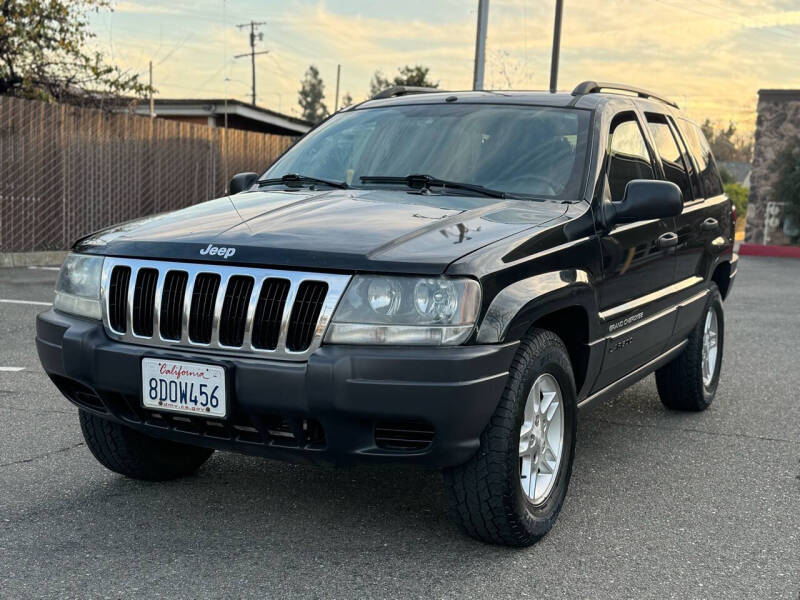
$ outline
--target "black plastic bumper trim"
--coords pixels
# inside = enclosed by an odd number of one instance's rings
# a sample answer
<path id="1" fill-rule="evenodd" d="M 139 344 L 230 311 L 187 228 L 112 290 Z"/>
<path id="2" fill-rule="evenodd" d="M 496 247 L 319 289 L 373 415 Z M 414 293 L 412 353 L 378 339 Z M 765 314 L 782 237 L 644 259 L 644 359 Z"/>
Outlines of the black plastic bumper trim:
<path id="1" fill-rule="evenodd" d="M 321 346 L 305 363 L 211 355 L 123 344 L 107 337 L 100 323 L 49 310 L 37 318 L 37 347 L 44 370 L 54 379 L 66 378 L 90 389 L 102 400 L 105 413 L 73 401 L 83 408 L 151 435 L 176 441 L 300 462 L 347 464 L 370 462 L 398 462 L 443 467 L 464 463 L 478 448 L 479 438 L 499 402 L 518 343 L 449 347 L 405 347 Z M 225 366 L 230 384 L 230 417 L 221 427 L 159 418 L 140 406 L 141 358 L 148 356 L 209 363 Z M 385 421 L 425 421 L 435 432 L 431 443 L 422 450 L 381 449 L 375 440 L 375 423 Z M 280 443 L 255 434 L 277 417 L 300 426 L 307 421 L 318 422 L 324 432 L 324 444 Z"/>

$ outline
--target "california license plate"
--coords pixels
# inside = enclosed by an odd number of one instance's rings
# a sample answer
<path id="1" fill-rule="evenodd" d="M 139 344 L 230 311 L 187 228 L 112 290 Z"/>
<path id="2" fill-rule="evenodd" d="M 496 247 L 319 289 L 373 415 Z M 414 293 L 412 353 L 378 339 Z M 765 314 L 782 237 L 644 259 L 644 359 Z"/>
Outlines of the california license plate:
<path id="1" fill-rule="evenodd" d="M 223 418 L 227 415 L 225 370 L 220 366 L 181 361 L 145 358 L 142 361 L 142 397 L 144 407 L 205 417 Z"/>

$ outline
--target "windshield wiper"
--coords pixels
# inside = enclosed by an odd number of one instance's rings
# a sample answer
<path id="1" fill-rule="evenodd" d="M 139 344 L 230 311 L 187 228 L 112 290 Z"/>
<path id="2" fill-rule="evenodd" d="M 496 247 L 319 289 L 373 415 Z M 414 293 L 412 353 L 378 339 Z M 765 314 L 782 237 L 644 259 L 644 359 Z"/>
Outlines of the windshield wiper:
<path id="1" fill-rule="evenodd" d="M 432 186 L 446 188 L 450 188 L 471 191 L 481 195 L 497 198 L 506 198 L 507 194 L 503 191 L 495 190 L 476 184 L 444 180 L 425 174 L 411 174 L 405 177 L 391 176 L 361 176 L 359 180 L 363 183 L 404 184 L 415 189 L 428 189 Z"/>
<path id="2" fill-rule="evenodd" d="M 256 182 L 260 186 L 283 184 L 289 187 L 301 187 L 306 183 L 326 185 L 331 187 L 343 189 L 349 188 L 346 182 L 330 180 L 294 173 L 288 173 L 279 178 L 273 178 L 260 180 Z"/>

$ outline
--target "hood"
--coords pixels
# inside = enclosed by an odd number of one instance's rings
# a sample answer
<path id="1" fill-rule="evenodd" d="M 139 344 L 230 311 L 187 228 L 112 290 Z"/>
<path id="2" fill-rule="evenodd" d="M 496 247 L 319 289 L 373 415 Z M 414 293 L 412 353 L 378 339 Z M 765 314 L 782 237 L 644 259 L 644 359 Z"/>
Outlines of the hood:
<path id="1" fill-rule="evenodd" d="M 440 274 L 453 261 L 486 245 L 527 229 L 538 227 L 564 214 L 566 204 L 548 201 L 496 200 L 491 198 L 451 195 L 441 195 L 395 190 L 349 190 L 317 191 L 286 191 L 246 192 L 209 201 L 180 210 L 137 220 L 106 229 L 78 241 L 74 249 L 83 252 L 115 256 L 343 271 L 402 272 L 413 274 Z"/>

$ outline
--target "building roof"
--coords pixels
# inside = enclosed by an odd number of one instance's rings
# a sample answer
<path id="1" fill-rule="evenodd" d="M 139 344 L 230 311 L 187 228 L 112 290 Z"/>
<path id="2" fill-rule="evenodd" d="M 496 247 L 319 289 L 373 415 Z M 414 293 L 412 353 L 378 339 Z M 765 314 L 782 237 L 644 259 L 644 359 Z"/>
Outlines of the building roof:
<path id="1" fill-rule="evenodd" d="M 782 101 L 800 100 L 800 89 L 761 89 L 758 91 L 759 99 L 763 100 Z"/>
<path id="2" fill-rule="evenodd" d="M 154 99 L 154 106 L 156 115 L 166 117 L 212 117 L 228 115 L 232 115 L 282 129 L 291 134 L 301 135 L 310 130 L 313 124 L 302 119 L 281 113 L 233 99 L 227 100 L 223 99 Z M 137 114 L 149 115 L 149 106 L 145 101 L 136 106 L 135 110 Z"/>
<path id="3" fill-rule="evenodd" d="M 750 163 L 735 161 L 717 161 L 717 166 L 729 173 L 737 183 L 746 187 L 749 187 L 749 180 L 752 169 L 752 165 Z"/>

